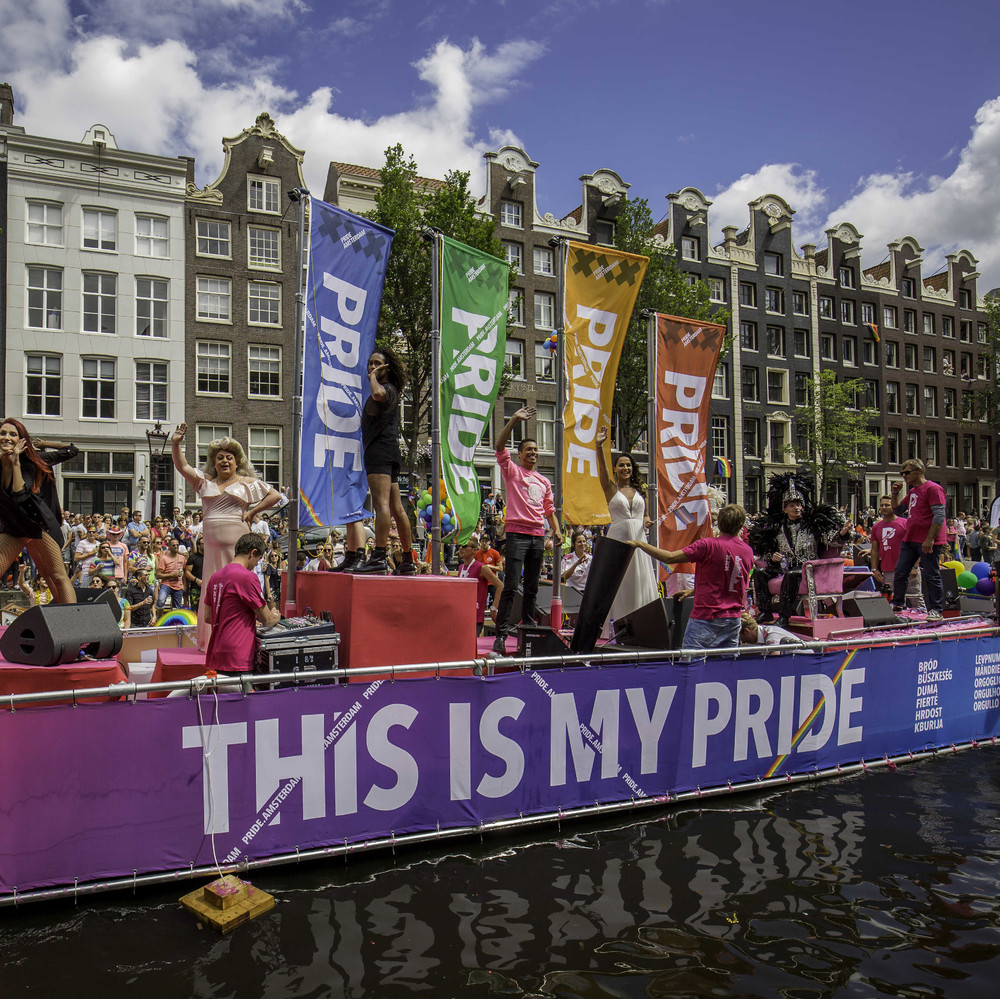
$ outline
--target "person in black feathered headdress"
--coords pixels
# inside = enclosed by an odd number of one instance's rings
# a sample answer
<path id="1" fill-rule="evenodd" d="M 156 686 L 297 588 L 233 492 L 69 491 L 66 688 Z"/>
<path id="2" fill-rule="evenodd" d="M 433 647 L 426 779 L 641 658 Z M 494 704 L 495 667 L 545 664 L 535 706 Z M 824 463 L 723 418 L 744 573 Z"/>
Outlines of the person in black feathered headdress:
<path id="1" fill-rule="evenodd" d="M 778 601 L 778 626 L 785 628 L 797 602 L 803 561 L 837 555 L 853 534 L 851 526 L 833 505 L 815 502 L 813 478 L 807 473 L 794 471 L 772 476 L 769 482 L 766 514 L 750 528 L 749 541 L 757 560 L 754 582 L 759 624 L 773 621 L 772 596 L 767 584 L 770 580 L 783 575 Z"/>

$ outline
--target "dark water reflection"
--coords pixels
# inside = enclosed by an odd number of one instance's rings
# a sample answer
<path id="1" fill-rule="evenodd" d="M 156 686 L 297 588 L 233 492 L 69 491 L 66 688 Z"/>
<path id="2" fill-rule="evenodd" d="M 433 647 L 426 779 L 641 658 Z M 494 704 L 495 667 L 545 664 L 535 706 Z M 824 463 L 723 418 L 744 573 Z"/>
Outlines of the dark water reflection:
<path id="1" fill-rule="evenodd" d="M 223 938 L 198 926 L 175 902 L 181 890 L 0 913 L 0 959 L 3 996 L 85 994 L 176 996 L 448 996 L 671 997 L 783 996 L 792 999 L 833 996 L 994 997 L 1000 994 L 1000 787 L 1000 750 L 985 749 L 900 768 L 695 810 L 652 814 L 629 824 L 564 828 L 558 841 L 489 841 L 429 859 L 417 853 L 252 874 L 254 884 L 278 896 L 278 908 Z"/>

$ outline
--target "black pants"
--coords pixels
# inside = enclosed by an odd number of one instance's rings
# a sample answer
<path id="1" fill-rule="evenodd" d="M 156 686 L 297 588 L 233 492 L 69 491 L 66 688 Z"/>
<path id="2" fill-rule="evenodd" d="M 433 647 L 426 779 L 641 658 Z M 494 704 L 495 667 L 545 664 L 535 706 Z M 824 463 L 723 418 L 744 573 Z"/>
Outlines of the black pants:
<path id="1" fill-rule="evenodd" d="M 544 537 L 508 532 L 505 551 L 505 584 L 497 607 L 496 634 L 500 639 L 508 635 L 510 613 L 515 594 L 522 589 L 522 569 L 523 567 L 522 621 L 536 623 L 536 600 L 544 552 Z"/>
<path id="2" fill-rule="evenodd" d="M 792 569 L 784 572 L 778 599 L 777 614 L 781 617 L 788 618 L 793 614 L 797 606 L 802 574 L 802 569 Z M 768 587 L 769 581 L 783 574 L 780 565 L 763 569 L 756 569 L 753 576 L 758 614 L 772 614 L 772 602 L 773 596 Z"/>

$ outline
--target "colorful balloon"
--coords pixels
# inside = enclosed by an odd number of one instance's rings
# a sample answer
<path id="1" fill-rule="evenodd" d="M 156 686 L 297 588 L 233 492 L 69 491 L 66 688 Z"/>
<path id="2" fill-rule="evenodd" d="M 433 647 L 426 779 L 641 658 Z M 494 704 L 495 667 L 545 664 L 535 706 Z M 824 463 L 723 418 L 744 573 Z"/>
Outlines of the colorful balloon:
<path id="1" fill-rule="evenodd" d="M 957 584 L 961 589 L 970 590 L 975 590 L 979 580 L 972 572 L 964 571 L 957 576 Z"/>
<path id="2" fill-rule="evenodd" d="M 993 580 L 985 577 L 980 577 L 975 588 L 978 593 L 985 595 L 993 595 L 995 592 L 995 584 Z"/>

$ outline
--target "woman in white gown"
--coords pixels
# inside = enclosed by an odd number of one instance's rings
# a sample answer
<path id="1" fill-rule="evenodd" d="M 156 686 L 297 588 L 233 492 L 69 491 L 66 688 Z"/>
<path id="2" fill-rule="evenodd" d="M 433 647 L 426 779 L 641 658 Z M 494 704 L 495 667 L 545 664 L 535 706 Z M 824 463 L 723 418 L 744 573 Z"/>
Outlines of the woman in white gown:
<path id="1" fill-rule="evenodd" d="M 648 522 L 645 486 L 630 456 L 622 453 L 615 463 L 613 479 L 609 471 L 604 445 L 608 436 L 607 427 L 597 430 L 595 441 L 598 457 L 597 463 L 599 480 L 608 502 L 611 523 L 607 536 L 619 541 L 637 540 L 644 537 Z M 648 555 L 637 549 L 632 558 L 612 606 L 610 618 L 616 620 L 658 598 L 655 564 Z"/>
<path id="2" fill-rule="evenodd" d="M 216 440 L 209 445 L 204 473 L 188 464 L 181 448 L 188 426 L 182 423 L 172 435 L 172 457 L 175 467 L 201 498 L 203 507 L 203 524 L 202 537 L 204 545 L 203 583 L 198 611 L 197 644 L 200 649 L 207 649 L 212 627 L 204 620 L 204 606 L 207 599 L 209 579 L 213 573 L 233 561 L 236 540 L 249 531 L 254 515 L 274 505 L 281 498 L 277 491 L 258 478 L 239 443 L 229 437 Z"/>

